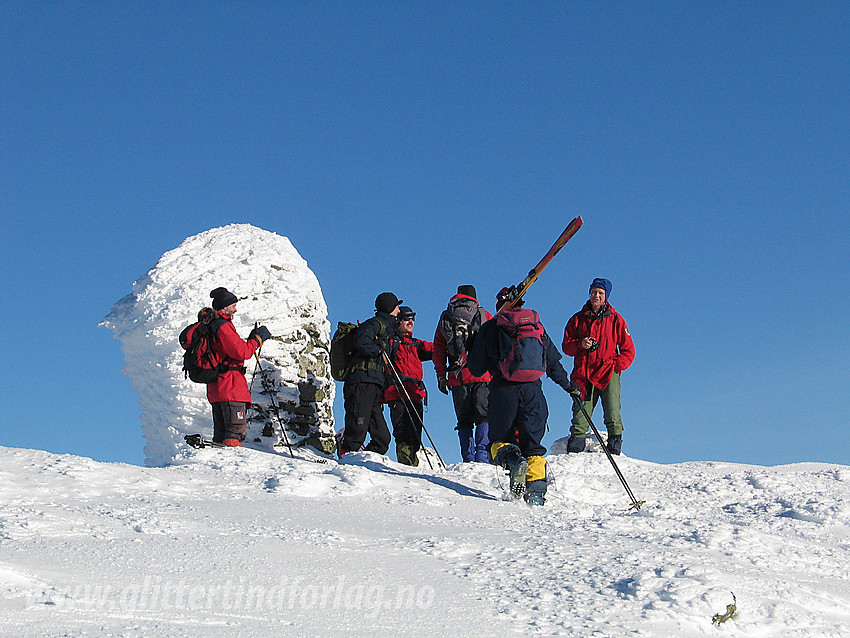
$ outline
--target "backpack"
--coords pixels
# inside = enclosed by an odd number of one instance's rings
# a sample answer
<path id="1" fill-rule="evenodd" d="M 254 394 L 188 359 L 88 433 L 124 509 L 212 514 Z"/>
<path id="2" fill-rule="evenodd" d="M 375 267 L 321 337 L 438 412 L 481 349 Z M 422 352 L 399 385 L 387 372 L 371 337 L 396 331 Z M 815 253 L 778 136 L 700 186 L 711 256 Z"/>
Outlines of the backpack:
<path id="1" fill-rule="evenodd" d="M 331 375 L 334 380 L 343 382 L 354 367 L 358 357 L 355 347 L 356 332 L 359 326 L 359 323 L 338 322 L 337 329 L 332 337 L 330 349 L 330 369 Z M 379 322 L 380 326 L 378 337 L 382 336 L 386 329 L 383 322 Z"/>
<path id="2" fill-rule="evenodd" d="M 496 320 L 499 327 L 500 357 L 498 368 L 504 378 L 509 381 L 520 382 L 530 382 L 541 378 L 546 370 L 545 351 L 543 341 L 544 330 L 537 312 L 529 309 L 515 309 L 497 315 Z"/>
<path id="3" fill-rule="evenodd" d="M 331 376 L 338 381 L 344 381 L 351 369 L 355 356 L 354 342 L 357 328 L 357 324 L 344 322 L 338 322 L 337 329 L 332 337 L 330 349 L 330 366 Z"/>
<path id="4" fill-rule="evenodd" d="M 221 372 L 238 369 L 222 365 L 221 357 L 213 351 L 212 342 L 224 320 L 218 317 L 218 313 L 211 308 L 205 307 L 198 314 L 198 321 L 188 326 L 180 333 L 179 338 L 180 345 L 185 351 L 183 359 L 183 365 L 184 377 L 196 383 L 208 384 L 213 383 L 217 380 Z"/>
<path id="5" fill-rule="evenodd" d="M 477 333 L 482 323 L 482 316 L 483 312 L 476 300 L 469 298 L 460 298 L 450 301 L 448 307 L 441 315 L 438 326 L 446 340 L 447 346 L 447 352 L 452 362 L 457 362 L 467 350 L 467 345 L 470 338 Z"/>

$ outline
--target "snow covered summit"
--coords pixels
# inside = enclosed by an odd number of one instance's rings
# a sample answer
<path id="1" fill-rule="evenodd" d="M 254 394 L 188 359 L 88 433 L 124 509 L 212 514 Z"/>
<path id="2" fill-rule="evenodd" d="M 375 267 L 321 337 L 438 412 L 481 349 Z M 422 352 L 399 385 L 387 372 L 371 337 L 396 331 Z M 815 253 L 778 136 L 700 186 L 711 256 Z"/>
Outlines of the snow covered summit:
<path id="1" fill-rule="evenodd" d="M 196 320 L 198 311 L 211 303 L 209 292 L 220 285 L 230 289 L 240 300 L 234 323 L 237 331 L 244 339 L 256 322 L 268 327 L 274 338 L 263 345 L 260 357 L 280 410 L 280 420 L 286 423 L 288 438 L 293 445 L 306 444 L 325 450 L 333 448 L 333 405 L 335 387 L 329 373 L 328 360 L 330 333 L 326 305 L 317 279 L 287 238 L 248 224 L 232 224 L 191 236 L 178 247 L 164 254 L 153 268 L 135 282 L 131 293 L 116 303 L 101 325 L 111 328 L 122 343 L 125 359 L 124 371 L 139 394 L 147 465 L 168 465 L 184 445 L 183 435 L 198 433 L 211 436 L 211 414 L 204 387 L 183 378 L 181 350 L 176 337 L 185 326 Z M 271 415 L 269 395 L 261 392 L 261 379 L 253 360 L 246 363 L 256 408 L 250 417 L 246 441 L 258 439 L 271 446 L 271 439 L 260 436 L 269 420 L 277 430 L 280 423 Z"/>

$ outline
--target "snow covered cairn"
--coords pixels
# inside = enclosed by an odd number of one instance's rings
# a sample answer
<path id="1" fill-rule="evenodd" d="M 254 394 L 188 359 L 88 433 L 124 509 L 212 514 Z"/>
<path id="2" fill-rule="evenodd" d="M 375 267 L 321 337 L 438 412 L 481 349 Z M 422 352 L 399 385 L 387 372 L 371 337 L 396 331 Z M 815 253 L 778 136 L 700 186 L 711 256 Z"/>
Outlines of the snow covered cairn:
<path id="1" fill-rule="evenodd" d="M 240 299 L 233 326 L 244 339 L 256 322 L 269 328 L 274 338 L 264 343 L 259 356 L 274 391 L 274 398 L 291 445 L 309 445 L 331 453 L 334 448 L 333 404 L 335 388 L 329 369 L 330 328 L 326 305 L 317 279 L 287 238 L 247 224 L 234 224 L 201 232 L 162 256 L 154 267 L 135 282 L 131 293 L 116 303 L 101 325 L 112 329 L 122 345 L 126 361 L 123 371 L 139 394 L 146 460 L 148 466 L 167 465 L 185 445 L 183 435 L 199 433 L 211 439 L 212 419 L 205 386 L 184 379 L 178 335 L 185 326 L 197 320 L 198 310 L 211 304 L 210 290 L 223 285 Z M 255 359 L 245 363 L 255 409 L 250 411 L 246 439 L 247 444 L 260 437 L 266 424 L 272 423 L 277 433 L 280 424 L 272 413 L 270 397 L 265 394 Z M 277 439 L 260 438 L 268 446 Z"/>

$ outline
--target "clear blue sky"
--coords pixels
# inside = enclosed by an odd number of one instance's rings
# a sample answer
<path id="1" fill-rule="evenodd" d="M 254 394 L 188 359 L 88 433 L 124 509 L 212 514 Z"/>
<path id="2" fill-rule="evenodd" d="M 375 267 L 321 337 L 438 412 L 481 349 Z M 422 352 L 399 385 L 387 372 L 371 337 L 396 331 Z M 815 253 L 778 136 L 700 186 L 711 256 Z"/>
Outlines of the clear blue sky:
<path id="1" fill-rule="evenodd" d="M 0 281 L 3 300 L 0 443 L 137 463 L 143 460 L 137 398 L 125 376 L 119 341 L 96 325 L 141 274 L 189 235 L 232 222 L 246 222 L 289 237 L 321 281 L 332 323 L 371 316 L 375 294 L 392 289 L 418 312 L 416 336 L 431 338 L 439 314 L 458 284 L 473 283 L 489 309 L 499 288 L 520 281 L 575 215 L 586 223 L 526 296 L 558 343 L 567 319 L 583 305 L 593 276 L 613 281 L 612 305 L 627 319 L 636 343 L 637 360 L 623 378 L 624 453 L 658 462 L 713 459 L 772 465 L 800 461 L 850 462 L 848 299 L 850 160 L 850 6 L 847 2 L 291 3 L 7 2 L 0 4 L 0 192 Z M 432 402 L 425 422 L 447 461 L 458 459 L 451 402 L 437 391 L 432 367 L 426 367 Z M 552 413 L 545 445 L 568 432 L 569 400 L 555 384 L 544 382 Z"/>

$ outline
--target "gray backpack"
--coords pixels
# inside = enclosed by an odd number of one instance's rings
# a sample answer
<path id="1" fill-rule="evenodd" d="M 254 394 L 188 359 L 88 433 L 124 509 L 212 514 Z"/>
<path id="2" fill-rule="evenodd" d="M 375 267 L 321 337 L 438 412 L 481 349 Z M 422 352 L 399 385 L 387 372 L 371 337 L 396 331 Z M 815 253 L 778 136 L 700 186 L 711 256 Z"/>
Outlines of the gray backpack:
<path id="1" fill-rule="evenodd" d="M 447 308 L 441 315 L 438 326 L 447 341 L 447 351 L 451 363 L 455 364 L 462 355 L 467 352 L 469 339 L 479 331 L 484 318 L 484 312 L 476 300 L 469 298 L 460 298 L 450 301 Z"/>

